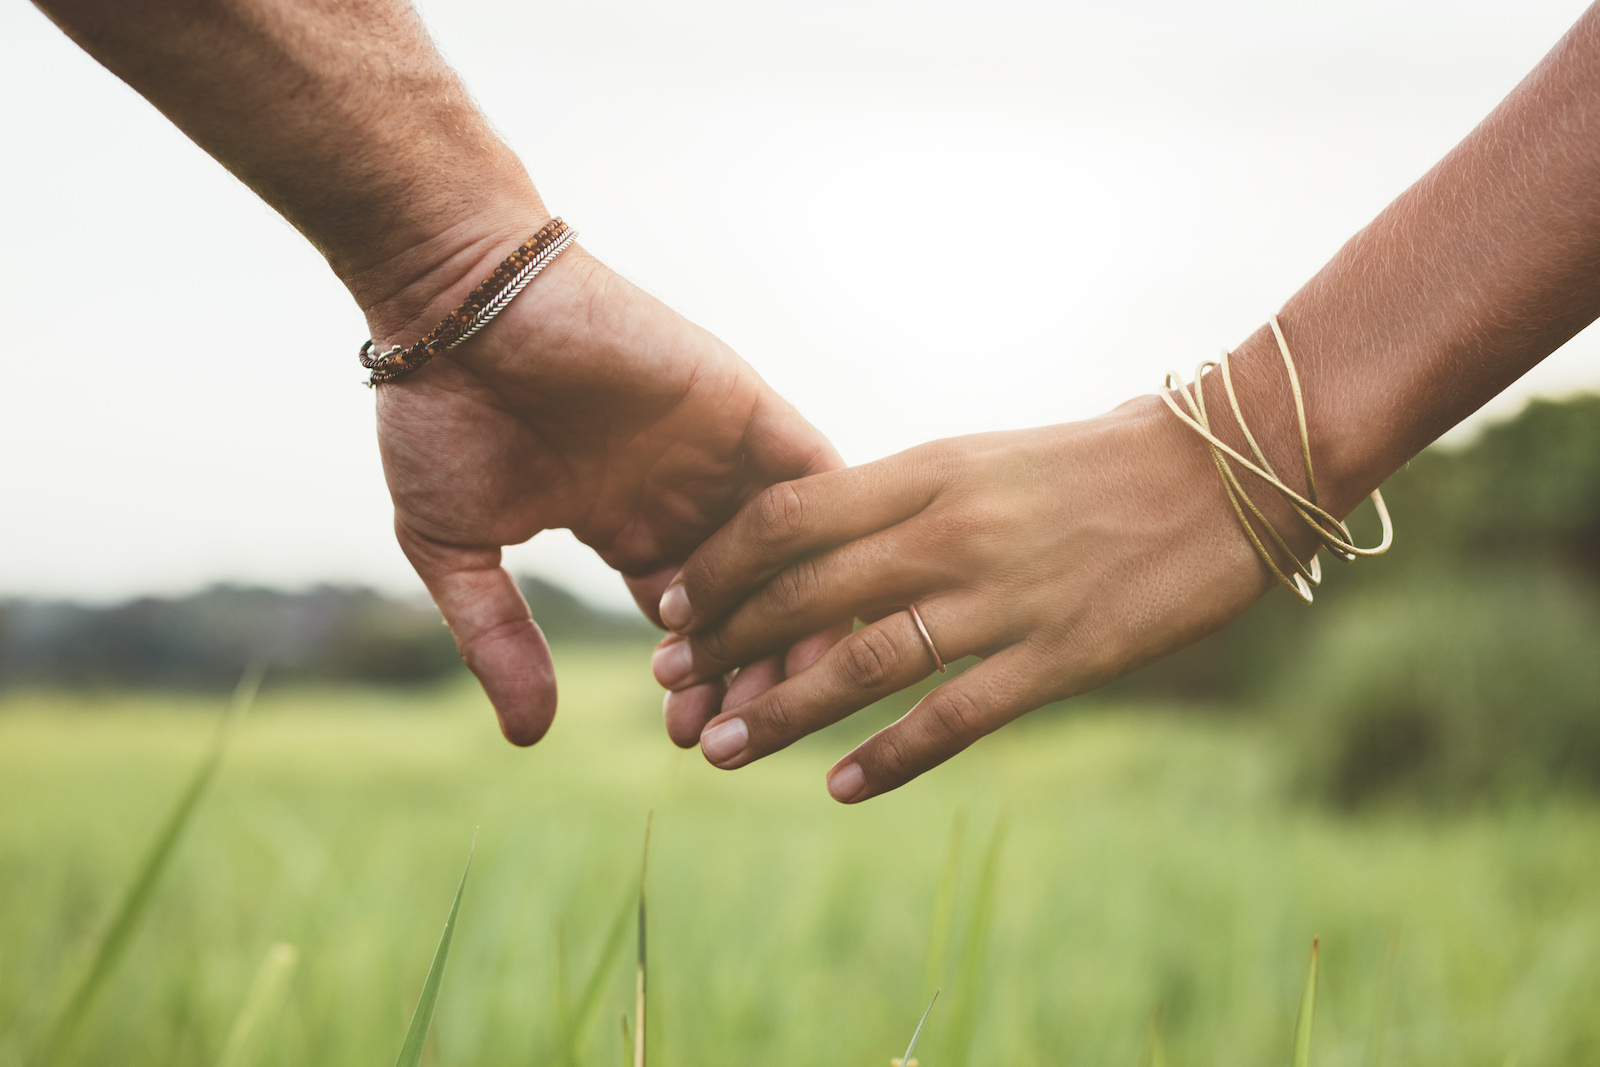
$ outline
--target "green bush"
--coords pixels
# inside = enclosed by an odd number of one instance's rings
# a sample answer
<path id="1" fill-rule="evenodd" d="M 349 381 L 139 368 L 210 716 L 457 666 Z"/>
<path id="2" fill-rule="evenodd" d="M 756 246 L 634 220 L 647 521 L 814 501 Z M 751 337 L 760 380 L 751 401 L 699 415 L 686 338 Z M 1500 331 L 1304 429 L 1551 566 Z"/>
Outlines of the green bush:
<path id="1" fill-rule="evenodd" d="M 1569 570 L 1529 566 L 1452 574 L 1431 582 L 1422 573 L 1389 590 L 1370 590 L 1340 603 L 1322 621 L 1308 654 L 1284 665 L 1273 702 L 1285 715 L 1304 765 L 1301 780 L 1317 795 L 1347 806 L 1396 795 L 1431 803 L 1461 804 L 1483 797 L 1553 789 L 1600 790 L 1600 595 Z"/>

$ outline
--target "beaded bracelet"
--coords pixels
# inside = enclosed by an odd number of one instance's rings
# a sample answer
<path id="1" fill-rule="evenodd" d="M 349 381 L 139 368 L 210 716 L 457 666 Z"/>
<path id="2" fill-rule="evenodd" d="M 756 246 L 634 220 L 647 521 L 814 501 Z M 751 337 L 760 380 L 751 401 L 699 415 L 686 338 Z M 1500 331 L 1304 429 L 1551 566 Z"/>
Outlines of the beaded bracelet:
<path id="1" fill-rule="evenodd" d="M 399 380 L 417 371 L 432 358 L 465 342 L 490 322 L 552 261 L 575 241 L 578 233 L 559 218 L 554 218 L 514 251 L 471 294 L 424 337 L 408 347 L 394 345 L 382 353 L 372 354 L 374 342 L 370 339 L 361 347 L 359 358 L 362 366 L 370 370 L 369 387 Z"/>
<path id="2" fill-rule="evenodd" d="M 1382 539 L 1376 547 L 1358 547 L 1347 525 L 1318 505 L 1303 395 L 1294 361 L 1276 314 L 1269 319 L 1290 383 L 1296 412 L 1307 495 L 1303 496 L 1284 483 L 1277 475 L 1247 425 L 1234 388 L 1227 351 L 1223 352 L 1219 361 L 1202 363 L 1197 370 L 1192 393 L 1175 371 L 1167 374 L 1160 397 L 1179 419 L 1206 440 L 1233 509 L 1250 543 L 1277 580 L 1308 604 L 1313 601 L 1312 586 L 1320 584 L 1322 569 L 1314 552 L 1308 564 L 1300 561 L 1274 526 L 1250 498 L 1228 462 L 1229 458 L 1283 496 L 1295 513 L 1334 555 L 1346 561 L 1382 554 L 1393 544 L 1392 521 L 1379 489 L 1370 494 L 1382 526 Z M 1201 378 L 1219 367 L 1232 414 L 1257 462 L 1248 459 L 1212 433 Z M 1284 572 L 1252 524 L 1251 515 L 1294 566 L 1292 578 Z M 1189 410 L 1186 414 L 1173 398 L 1173 391 L 1182 396 Z"/>

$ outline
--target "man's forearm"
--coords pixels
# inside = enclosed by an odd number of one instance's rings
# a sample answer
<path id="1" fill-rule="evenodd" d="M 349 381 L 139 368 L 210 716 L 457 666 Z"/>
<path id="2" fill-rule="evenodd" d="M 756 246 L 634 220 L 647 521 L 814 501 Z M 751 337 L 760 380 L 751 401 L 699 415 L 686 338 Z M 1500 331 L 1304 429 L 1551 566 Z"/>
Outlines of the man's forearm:
<path id="1" fill-rule="evenodd" d="M 1464 141 L 1351 241 L 1285 305 L 1281 315 L 1305 384 L 1312 442 L 1330 505 L 1347 511 L 1402 463 L 1494 396 L 1600 314 L 1600 11 L 1592 8 L 1529 77 Z M 1264 328 L 1239 348 L 1236 365 L 1248 368 L 1251 420 L 1272 421 L 1283 472 L 1297 469 L 1292 416 L 1274 339 Z"/>
<path id="2" fill-rule="evenodd" d="M 275 208 L 316 246 L 365 310 L 391 299 L 421 278 L 470 274 L 506 240 L 521 241 L 545 212 L 517 158 L 501 143 L 434 46 L 406 0 L 345 0 L 335 4 L 298 0 L 36 0 L 39 7 L 81 46 L 150 101 L 189 136 Z"/>

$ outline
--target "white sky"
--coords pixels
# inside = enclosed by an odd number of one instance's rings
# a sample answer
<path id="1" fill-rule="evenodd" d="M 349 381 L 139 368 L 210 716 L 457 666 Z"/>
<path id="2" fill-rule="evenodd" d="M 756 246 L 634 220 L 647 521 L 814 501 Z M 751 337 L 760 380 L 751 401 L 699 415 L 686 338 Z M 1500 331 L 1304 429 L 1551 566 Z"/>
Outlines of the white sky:
<path id="1" fill-rule="evenodd" d="M 429 0 L 421 6 L 443 48 L 532 172 L 550 207 L 579 228 L 586 247 L 732 344 L 857 462 L 938 436 L 1091 416 L 1246 336 L 1346 239 L 1462 136 L 1539 58 L 1586 6 L 1576 0 L 1143 3 L 1139 5 L 979 0 L 709 0 L 549 4 Z M 0 592 L 104 599 L 236 579 L 294 585 L 326 579 L 419 589 L 394 543 L 356 350 L 366 333 L 343 289 L 295 233 L 25 3 L 0 5 L 0 312 Z M 511 562 L 610 603 L 628 603 L 619 582 L 563 533 L 510 552 Z M 1507 410 L 1529 395 L 1600 388 L 1600 342 L 1591 330 L 1551 358 L 1492 409 Z M 959 262 L 943 254 L 945 225 L 987 233 Z"/>

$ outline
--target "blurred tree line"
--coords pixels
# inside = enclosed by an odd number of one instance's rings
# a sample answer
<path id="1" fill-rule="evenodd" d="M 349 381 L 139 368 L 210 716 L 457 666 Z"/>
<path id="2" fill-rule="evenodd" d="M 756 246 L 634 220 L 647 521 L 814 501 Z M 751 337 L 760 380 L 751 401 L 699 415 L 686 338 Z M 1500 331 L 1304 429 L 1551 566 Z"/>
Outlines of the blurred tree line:
<path id="1" fill-rule="evenodd" d="M 143 598 L 106 608 L 54 601 L 0 600 L 0 686 L 145 686 L 181 689 L 231 687 L 251 660 L 263 659 L 275 680 L 402 684 L 436 680 L 464 668 L 437 610 L 424 600 L 397 600 L 367 588 L 325 585 L 298 593 L 222 584 L 182 598 Z M 543 630 L 552 641 L 640 641 L 653 631 L 642 619 L 595 610 L 561 588 L 526 577 L 518 581 Z"/>
<path id="2" fill-rule="evenodd" d="M 1298 780 L 1322 798 L 1346 805 L 1395 796 L 1446 803 L 1553 788 L 1600 793 L 1600 395 L 1533 402 L 1514 419 L 1488 427 L 1465 447 L 1431 447 L 1392 477 L 1383 489 L 1396 525 L 1396 543 L 1387 555 L 1347 565 L 1325 559 L 1325 581 L 1310 608 L 1278 590 L 1226 630 L 1109 688 L 1109 698 L 1197 701 L 1280 718 L 1301 757 Z M 1371 540 L 1377 523 L 1366 504 L 1351 520 L 1361 544 Z"/>

